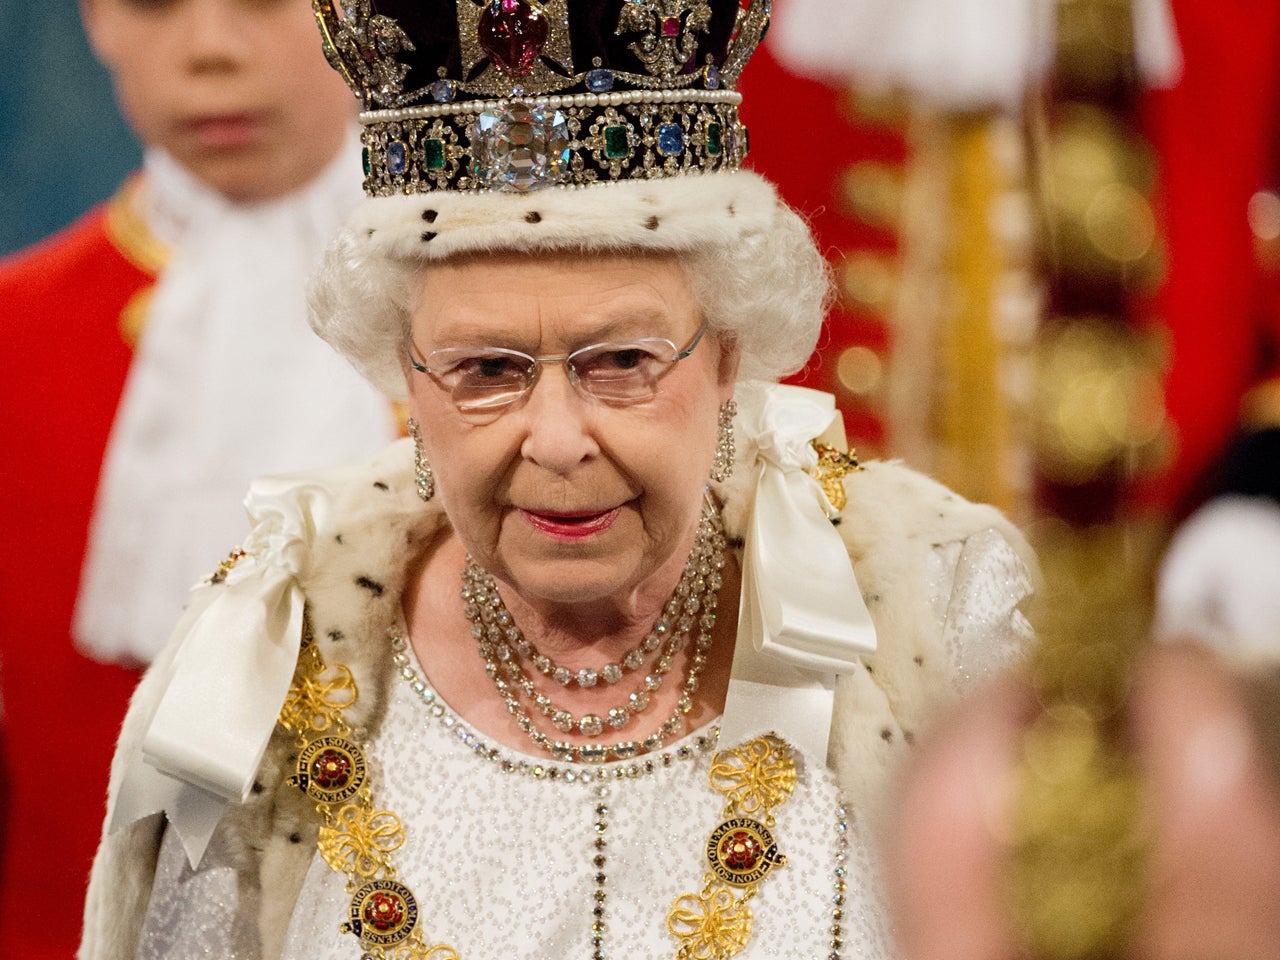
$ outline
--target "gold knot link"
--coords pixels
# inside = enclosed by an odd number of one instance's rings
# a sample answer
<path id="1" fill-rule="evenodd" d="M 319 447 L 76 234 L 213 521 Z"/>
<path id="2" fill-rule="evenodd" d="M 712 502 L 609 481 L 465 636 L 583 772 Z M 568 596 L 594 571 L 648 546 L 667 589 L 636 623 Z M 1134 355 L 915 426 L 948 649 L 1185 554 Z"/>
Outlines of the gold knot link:
<path id="1" fill-rule="evenodd" d="M 345 729 L 342 712 L 357 700 L 357 688 L 350 670 L 344 665 L 337 665 L 329 674 L 319 676 L 297 675 L 287 694 L 279 716 L 280 725 L 290 731 L 310 730 L 322 735 L 334 728 Z"/>
<path id="2" fill-rule="evenodd" d="M 749 941 L 752 929 L 753 915 L 746 899 L 737 900 L 730 889 L 718 887 L 700 894 L 685 894 L 675 900 L 668 915 L 667 922 L 668 930 L 681 942 L 676 954 L 676 960 L 724 960 L 737 954 Z"/>
<path id="3" fill-rule="evenodd" d="M 818 461 L 811 474 L 819 483 L 831 506 L 836 513 L 841 512 L 847 504 L 847 495 L 843 482 L 843 478 L 862 469 L 858 462 L 854 451 L 843 452 L 830 445 L 815 440 L 810 442 L 818 456 Z"/>
<path id="4" fill-rule="evenodd" d="M 357 875 L 366 879 L 372 878 L 380 870 L 390 870 L 390 854 L 400 848 L 406 840 L 400 819 L 390 811 L 373 811 L 354 804 L 348 804 L 339 809 L 331 824 L 321 828 L 317 847 L 325 862 L 337 872 L 353 871 Z"/>
<path id="5" fill-rule="evenodd" d="M 709 776 L 711 786 L 726 795 L 729 807 L 744 815 L 762 814 L 767 825 L 772 825 L 773 819 L 769 814 L 770 809 L 783 803 L 794 791 L 797 774 L 790 744 L 771 733 L 725 751 L 719 751 L 713 758 Z"/>
<path id="6" fill-rule="evenodd" d="M 429 945 L 421 941 L 416 933 L 409 940 L 396 946 L 391 953 L 391 960 L 459 960 L 458 954 L 452 946 L 445 944 Z"/>

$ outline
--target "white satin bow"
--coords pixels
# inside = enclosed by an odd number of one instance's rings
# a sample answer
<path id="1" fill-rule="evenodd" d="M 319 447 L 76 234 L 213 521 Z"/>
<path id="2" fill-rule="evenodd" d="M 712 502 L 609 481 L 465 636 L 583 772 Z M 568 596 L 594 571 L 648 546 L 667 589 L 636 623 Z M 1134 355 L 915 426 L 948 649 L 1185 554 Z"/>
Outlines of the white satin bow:
<path id="1" fill-rule="evenodd" d="M 831 507 L 819 483 L 811 474 L 819 459 L 811 442 L 826 432 L 837 415 L 832 395 L 795 387 L 773 387 L 762 412 L 756 442 L 759 454 L 759 475 L 746 542 L 744 574 L 759 610 L 758 633 L 752 638 L 756 649 L 803 668 L 838 673 L 847 671 L 861 654 L 876 651 L 875 630 L 859 590 L 846 546 L 826 514 Z"/>
<path id="2" fill-rule="evenodd" d="M 227 571 L 224 583 L 199 590 L 175 633 L 179 646 L 161 682 L 164 690 L 135 757 L 131 758 L 110 818 L 111 830 L 163 809 L 177 831 L 193 866 L 198 862 L 228 801 L 243 801 L 249 793 L 295 669 L 303 627 L 304 599 L 299 583 L 318 529 L 324 525 L 330 509 L 329 473 L 324 478 L 274 477 L 254 482 L 244 504 L 255 527 L 243 545 L 244 555 Z"/>
<path id="3" fill-rule="evenodd" d="M 837 417 L 833 396 L 804 388 L 776 385 L 766 389 L 760 410 L 744 415 L 740 429 L 757 450 L 755 494 L 746 533 L 739 618 L 739 638 L 720 736 L 733 743 L 769 726 L 815 756 L 825 756 L 832 711 L 835 676 L 855 668 L 860 655 L 876 651 L 875 628 L 860 591 L 847 549 L 827 514 L 831 507 L 818 481 L 809 473 L 819 461 L 811 442 L 829 430 Z"/>

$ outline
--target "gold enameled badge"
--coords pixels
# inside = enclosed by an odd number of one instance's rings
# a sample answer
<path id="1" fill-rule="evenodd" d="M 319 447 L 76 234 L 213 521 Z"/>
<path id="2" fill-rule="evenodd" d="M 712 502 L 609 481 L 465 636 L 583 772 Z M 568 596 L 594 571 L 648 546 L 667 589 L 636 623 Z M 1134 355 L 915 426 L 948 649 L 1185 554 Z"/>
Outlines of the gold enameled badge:
<path id="1" fill-rule="evenodd" d="M 365 781 L 367 773 L 364 752 L 350 740 L 340 737 L 323 737 L 310 742 L 299 754 L 295 774 L 289 778 L 289 783 L 301 789 L 313 800 L 324 803 L 340 803 L 355 797 Z"/>
<path id="2" fill-rule="evenodd" d="M 734 817 L 724 821 L 711 833 L 706 846 L 707 859 L 713 872 L 722 880 L 734 886 L 746 886 L 762 879 L 772 867 L 785 865 L 786 858 L 780 854 L 769 830 L 760 822 L 750 818 Z"/>
<path id="3" fill-rule="evenodd" d="M 347 928 L 365 943 L 384 946 L 400 943 L 411 935 L 417 923 L 418 907 L 414 896 L 407 886 L 396 881 L 383 879 L 368 882 L 357 890 L 350 903 Z"/>

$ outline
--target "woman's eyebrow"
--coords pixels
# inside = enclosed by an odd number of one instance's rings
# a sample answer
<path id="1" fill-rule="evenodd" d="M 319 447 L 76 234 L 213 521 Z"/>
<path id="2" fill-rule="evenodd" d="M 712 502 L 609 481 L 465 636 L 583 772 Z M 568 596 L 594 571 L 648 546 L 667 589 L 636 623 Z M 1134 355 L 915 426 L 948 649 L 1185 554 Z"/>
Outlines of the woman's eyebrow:
<path id="1" fill-rule="evenodd" d="M 622 338 L 654 337 L 672 339 L 675 333 L 673 319 L 657 304 L 647 308 L 639 304 L 629 304 L 603 313 L 597 321 L 590 322 L 572 335 L 570 349 Z M 481 314 L 462 315 L 440 322 L 429 349 L 452 347 L 501 347 L 528 352 L 539 349 L 537 342 L 513 325 L 508 327 L 481 325 Z M 420 340 L 428 339 L 419 335 Z"/>

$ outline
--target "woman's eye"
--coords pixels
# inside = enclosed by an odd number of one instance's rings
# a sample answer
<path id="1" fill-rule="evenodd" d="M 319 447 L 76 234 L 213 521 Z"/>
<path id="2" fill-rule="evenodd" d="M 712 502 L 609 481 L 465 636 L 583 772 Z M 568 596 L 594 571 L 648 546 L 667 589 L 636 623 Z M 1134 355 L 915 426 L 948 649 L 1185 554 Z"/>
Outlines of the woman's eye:
<path id="1" fill-rule="evenodd" d="M 634 346 L 611 348 L 593 352 L 588 356 L 580 358 L 575 365 L 578 367 L 580 375 L 589 376 L 609 376 L 623 373 L 649 370 L 656 358 L 652 353 L 643 347 Z"/>
<path id="2" fill-rule="evenodd" d="M 456 373 L 470 380 L 507 380 L 518 379 L 523 373 L 523 368 L 514 358 L 498 355 L 473 357 L 463 361 L 454 368 Z"/>
<path id="3" fill-rule="evenodd" d="M 607 352 L 602 357 L 604 364 L 615 369 L 626 370 L 637 368 L 652 356 L 645 350 L 638 348 L 626 348 Z"/>

